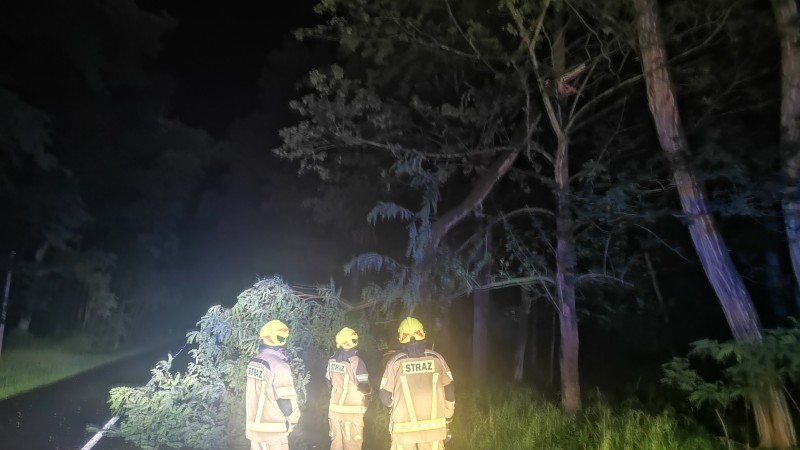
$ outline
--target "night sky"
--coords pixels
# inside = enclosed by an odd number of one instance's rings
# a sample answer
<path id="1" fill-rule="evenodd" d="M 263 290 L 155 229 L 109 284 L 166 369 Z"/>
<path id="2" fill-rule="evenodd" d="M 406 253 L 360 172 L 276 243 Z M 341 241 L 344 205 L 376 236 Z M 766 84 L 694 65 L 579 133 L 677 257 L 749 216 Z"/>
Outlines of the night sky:
<path id="1" fill-rule="evenodd" d="M 157 13 L 164 12 L 178 21 L 178 26 L 166 34 L 163 40 L 164 48 L 158 57 L 157 66 L 169 74 L 175 84 L 172 99 L 172 113 L 188 124 L 207 130 L 217 137 L 223 136 L 234 119 L 248 115 L 258 106 L 259 79 L 266 68 L 268 54 L 294 39 L 291 32 L 296 28 L 313 24 L 318 18 L 312 11 L 314 1 L 302 0 L 282 3 L 279 7 L 260 2 L 244 1 L 226 2 L 223 7 L 218 2 L 196 2 L 184 0 L 148 0 L 136 2 L 144 9 Z M 282 89 L 293 89 L 290 84 Z"/>

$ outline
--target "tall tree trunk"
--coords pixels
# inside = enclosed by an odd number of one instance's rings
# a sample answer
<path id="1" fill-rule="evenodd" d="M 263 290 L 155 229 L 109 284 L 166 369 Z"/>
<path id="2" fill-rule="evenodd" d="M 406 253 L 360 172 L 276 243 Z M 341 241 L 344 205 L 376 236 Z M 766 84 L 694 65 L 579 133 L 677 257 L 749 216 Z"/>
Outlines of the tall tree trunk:
<path id="1" fill-rule="evenodd" d="M 650 257 L 649 252 L 645 252 L 644 257 L 648 271 L 650 275 L 654 293 L 657 299 L 659 305 L 659 309 L 665 324 L 669 324 L 669 315 L 666 306 L 654 268 Z"/>
<path id="2" fill-rule="evenodd" d="M 556 332 L 556 324 L 557 308 L 554 307 L 552 311 L 551 321 L 550 336 L 549 360 L 548 373 L 548 384 L 552 389 L 554 386 L 554 378 L 555 366 L 554 362 L 555 356 Z"/>
<path id="3" fill-rule="evenodd" d="M 560 340 L 559 366 L 560 370 L 562 405 L 568 413 L 576 413 L 581 407 L 579 376 L 579 346 L 578 329 L 575 300 L 575 285 L 577 262 L 574 233 L 574 220 L 569 179 L 569 139 L 563 127 L 560 112 L 564 108 L 554 106 L 561 100 L 551 96 L 543 81 L 543 75 L 540 71 L 535 53 L 531 51 L 532 59 L 541 96 L 549 122 L 556 136 L 557 142 L 554 158 L 554 192 L 556 204 L 556 255 L 556 308 L 559 320 Z M 557 20 L 562 26 L 557 26 L 551 49 L 553 62 L 552 71 L 556 79 L 565 73 L 566 60 L 565 32 L 563 25 L 563 10 L 558 10 Z"/>
<path id="4" fill-rule="evenodd" d="M 477 281 L 482 288 L 473 291 L 473 325 L 472 348 L 472 375 L 475 380 L 480 380 L 484 378 L 486 374 L 488 359 L 488 343 L 489 337 L 487 321 L 489 312 L 490 290 L 487 286 L 491 284 L 491 272 L 492 268 L 489 238 L 488 233 L 484 243 L 484 259 L 482 267 L 479 270 Z"/>
<path id="5" fill-rule="evenodd" d="M 0 308 L 0 354 L 2 354 L 4 335 L 7 318 L 7 307 L 9 299 L 12 276 L 12 266 L 15 253 L 13 250 L 9 256 L 8 266 L 4 285 L 2 305 Z"/>
<path id="6" fill-rule="evenodd" d="M 665 52 L 658 25 L 656 0 L 634 0 L 637 12 L 638 35 L 650 109 L 653 117 L 661 146 L 672 163 L 673 173 L 683 210 L 689 220 L 689 231 L 704 270 L 718 297 L 734 337 L 740 339 L 760 336 L 760 325 L 755 309 L 739 274 L 735 268 L 712 215 L 708 210 L 705 192 L 688 163 L 686 157 L 688 145 L 681 123 L 666 64 Z"/>
<path id="7" fill-rule="evenodd" d="M 540 360 L 539 344 L 540 342 L 540 332 L 544 329 L 543 320 L 547 318 L 543 316 L 541 308 L 537 308 L 537 303 L 533 302 L 532 301 L 529 316 L 527 351 L 525 357 L 529 365 L 536 365 Z"/>
<path id="8" fill-rule="evenodd" d="M 755 308 L 739 274 L 735 267 L 711 213 L 708 211 L 705 192 L 687 161 L 688 143 L 681 123 L 676 101 L 666 65 L 665 51 L 658 22 L 657 0 L 634 0 L 637 31 L 649 105 L 662 149 L 670 160 L 683 211 L 689 220 L 689 232 L 703 268 L 719 300 L 730 328 L 735 339 L 761 338 L 760 325 Z M 762 391 L 751 396 L 756 421 L 762 446 L 768 448 L 790 448 L 794 442 L 794 431 L 786 400 L 776 387 L 765 387 Z"/>
<path id="9" fill-rule="evenodd" d="M 782 96 L 780 120 L 780 138 L 782 161 L 782 170 L 785 181 L 783 205 L 784 218 L 790 254 L 795 278 L 800 286 L 800 30 L 798 26 L 798 11 L 796 0 L 771 0 L 780 39 L 782 70 Z"/>
<path id="10" fill-rule="evenodd" d="M 560 331 L 560 356 L 559 363 L 561 379 L 561 387 L 562 405 L 568 413 L 576 413 L 581 407 L 579 376 L 579 338 L 575 299 L 575 276 L 577 263 L 574 238 L 574 221 L 571 206 L 571 195 L 569 187 L 568 156 L 568 145 L 564 138 L 558 145 L 555 164 L 555 179 L 557 187 L 556 246 L 556 285 Z"/>
<path id="11" fill-rule="evenodd" d="M 533 297 L 530 288 L 521 288 L 520 311 L 518 318 L 519 322 L 518 324 L 514 355 L 514 366 L 513 381 L 519 383 L 523 381 L 525 360 L 527 345 L 529 338 L 529 322 L 532 306 Z"/>
<path id="12" fill-rule="evenodd" d="M 41 266 L 49 250 L 51 245 L 49 237 L 45 237 L 44 242 L 37 249 L 34 256 L 35 268 L 35 275 L 34 273 L 35 282 L 44 282 L 43 278 Z M 17 325 L 17 329 L 21 332 L 25 333 L 29 332 L 33 314 L 36 307 L 36 303 L 39 299 L 30 299 L 22 313 Z"/>

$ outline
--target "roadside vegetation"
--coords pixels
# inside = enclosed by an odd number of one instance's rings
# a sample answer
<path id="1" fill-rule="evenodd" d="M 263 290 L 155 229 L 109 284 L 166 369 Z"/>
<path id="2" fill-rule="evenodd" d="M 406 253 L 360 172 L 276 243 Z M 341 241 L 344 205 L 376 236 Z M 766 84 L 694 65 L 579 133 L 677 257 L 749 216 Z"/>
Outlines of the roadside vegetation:
<path id="1" fill-rule="evenodd" d="M 537 397 L 531 389 L 517 388 L 498 390 L 471 394 L 465 393 L 459 397 L 459 411 L 453 422 L 454 434 L 452 444 L 447 448 L 464 449 L 480 449 L 501 448 L 510 450 L 539 448 L 571 450 L 595 449 L 600 450 L 662 450 L 670 449 L 693 450 L 725 448 L 719 440 L 694 426 L 668 413 L 653 415 L 640 410 L 628 408 L 616 409 L 606 403 L 589 404 L 575 416 L 566 413 L 557 403 L 541 400 L 531 400 Z"/>
<path id="2" fill-rule="evenodd" d="M 42 338 L 27 333 L 15 332 L 9 334 L 6 338 L 4 350 L 0 359 L 0 400 L 52 384 L 79 374 L 140 353 L 153 347 L 155 341 L 148 344 L 132 346 L 115 350 L 93 350 L 90 338 L 78 333 L 56 338 Z"/>
<path id="3" fill-rule="evenodd" d="M 545 400 L 533 390 L 522 387 L 490 388 L 479 391 L 470 391 L 465 385 L 459 389 L 456 414 L 452 425 L 453 438 L 446 446 L 449 450 L 488 449 L 522 450 L 533 449 L 574 450 L 711 450 L 728 448 L 722 439 L 713 436 L 696 425 L 667 412 L 655 415 L 635 408 L 616 408 L 603 401 L 587 405 L 577 416 L 568 415 L 557 403 Z M 365 417 L 365 449 L 386 449 L 390 447 L 388 428 L 388 410 L 375 401 Z"/>

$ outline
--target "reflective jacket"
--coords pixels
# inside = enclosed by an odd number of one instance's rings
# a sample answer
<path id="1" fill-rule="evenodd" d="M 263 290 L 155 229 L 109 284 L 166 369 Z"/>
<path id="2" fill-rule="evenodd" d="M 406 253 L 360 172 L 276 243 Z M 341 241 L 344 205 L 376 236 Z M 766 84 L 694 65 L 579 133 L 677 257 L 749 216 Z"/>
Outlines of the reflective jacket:
<path id="1" fill-rule="evenodd" d="M 247 367 L 246 400 L 246 436 L 249 440 L 259 442 L 266 442 L 288 434 L 291 427 L 298 422 L 300 415 L 291 370 L 286 357 L 279 349 L 267 348 L 250 361 Z"/>
<path id="2" fill-rule="evenodd" d="M 367 411 L 367 395 L 359 390 L 359 384 L 365 385 L 369 382 L 367 369 L 363 361 L 356 353 L 348 358 L 340 361 L 335 358 L 329 358 L 325 377 L 331 382 L 331 394 L 328 417 L 359 422 L 360 417 Z"/>
<path id="3" fill-rule="evenodd" d="M 453 382 L 452 374 L 442 355 L 430 350 L 424 350 L 424 356 L 413 358 L 404 352 L 397 353 L 387 364 L 381 383 L 381 390 L 391 393 L 390 429 L 393 441 L 402 444 L 442 441 L 446 438 L 446 420 L 452 418 L 454 410 L 454 400 L 447 401 L 444 388 Z"/>

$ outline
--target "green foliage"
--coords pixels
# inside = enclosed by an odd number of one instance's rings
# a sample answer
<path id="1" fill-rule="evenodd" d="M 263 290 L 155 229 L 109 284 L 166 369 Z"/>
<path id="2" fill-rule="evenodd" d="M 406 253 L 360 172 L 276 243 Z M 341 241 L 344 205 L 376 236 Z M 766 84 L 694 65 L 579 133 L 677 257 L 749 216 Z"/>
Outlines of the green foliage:
<path id="1" fill-rule="evenodd" d="M 766 386 L 779 386 L 786 381 L 796 382 L 800 377 L 800 326 L 796 321 L 793 327 L 764 330 L 762 339 L 720 342 L 706 339 L 694 342 L 687 358 L 675 358 L 663 366 L 665 375 L 664 382 L 677 388 L 687 394 L 690 402 L 696 406 L 705 405 L 727 407 L 737 401 L 745 399 L 750 395 L 761 390 Z M 689 358 L 704 362 L 711 362 L 716 371 L 714 375 L 708 375 L 698 367 L 701 363 L 693 365 Z"/>
<path id="2" fill-rule="evenodd" d="M 576 416 L 571 416 L 556 404 L 543 399 L 530 389 L 510 388 L 506 389 L 471 390 L 459 389 L 456 413 L 452 424 L 453 439 L 446 447 L 453 450 L 488 449 L 526 450 L 531 449 L 582 450 L 710 450 L 723 448 L 715 438 L 669 413 L 655 415 L 636 409 L 617 409 L 603 403 L 592 404 Z M 388 448 L 390 444 L 388 429 L 388 409 L 378 404 L 373 404 L 365 417 L 365 448 L 374 449 Z"/>
<path id="3" fill-rule="evenodd" d="M 311 92 L 290 105 L 302 118 L 297 125 L 280 130 L 283 143 L 276 151 L 279 156 L 299 162 L 301 171 L 315 171 L 325 182 L 333 182 L 352 173 L 365 175 L 387 191 L 367 215 L 367 222 L 398 221 L 407 229 L 405 260 L 394 255 L 363 254 L 349 263 L 346 271 L 387 270 L 391 279 L 382 285 L 373 284 L 364 291 L 364 299 L 388 308 L 399 299 L 407 311 L 431 299 L 446 305 L 450 299 L 469 291 L 474 270 L 485 261 L 451 253 L 445 244 L 431 252 L 431 244 L 443 236 L 433 236 L 432 224 L 465 195 L 465 191 L 497 156 L 523 146 L 531 107 L 510 64 L 504 72 L 476 63 L 476 57 L 458 30 L 458 20 L 464 19 L 470 38 L 479 39 L 481 49 L 502 60 L 498 34 L 474 20 L 483 14 L 477 4 L 464 2 L 456 9 L 459 19 L 449 17 L 449 5 L 416 1 L 401 5 L 386 1 L 368 3 L 347 0 L 321 2 L 315 10 L 327 18 L 326 24 L 299 32 L 300 37 L 321 36 L 337 41 L 350 55 L 349 65 L 312 70 L 308 82 Z M 387 19 L 387 10 L 398 19 Z"/>
<path id="4" fill-rule="evenodd" d="M 634 409 L 615 410 L 607 405 L 599 404 L 587 407 L 576 416 L 570 416 L 556 404 L 538 399 L 530 390 L 509 389 L 497 391 L 460 393 L 453 425 L 453 441 L 448 445 L 448 449 L 514 449 L 603 450 L 706 450 L 722 448 L 713 437 L 692 429 L 668 413 L 653 415 Z"/>
<path id="5" fill-rule="evenodd" d="M 187 334 L 187 343 L 197 346 L 189 352 L 193 359 L 184 372 L 172 372 L 172 356 L 156 364 L 151 380 L 144 387 L 119 387 L 110 391 L 110 408 L 124 419 L 115 434 L 145 448 L 173 447 L 178 448 L 185 446 L 206 449 L 246 447 L 244 435 L 244 369 L 248 361 L 257 353 L 259 328 L 266 322 L 277 318 L 286 322 L 291 331 L 286 350 L 292 369 L 301 408 L 306 404 L 306 389 L 310 376 L 304 362 L 322 359 L 332 350 L 333 337 L 345 320 L 333 288 L 317 288 L 307 291 L 293 289 L 276 277 L 262 280 L 238 296 L 237 303 L 230 308 L 214 305 L 198 322 L 199 329 Z M 290 439 L 296 442 L 303 437 L 303 420 Z"/>
<path id="6" fill-rule="evenodd" d="M 485 234 L 474 221 L 452 233 L 460 235 L 456 249 L 441 248 L 436 262 L 449 270 L 434 271 L 420 267 L 432 241 L 431 226 L 464 197 L 468 188 L 496 157 L 512 150 L 522 150 L 514 168 L 467 217 L 488 218 L 494 242 L 492 253 L 505 285 L 550 284 L 553 259 L 554 224 L 551 198 L 555 195 L 553 132 L 546 125 L 540 99 L 549 98 L 558 103 L 561 127 L 570 136 L 570 166 L 581 169 L 573 173 L 575 215 L 581 221 L 577 229 L 618 228 L 619 217 L 640 214 L 637 201 L 645 184 L 611 175 L 610 162 L 628 157 L 621 152 L 642 146 L 625 127 L 625 89 L 639 74 L 628 74 L 626 63 L 632 50 L 620 36 L 623 21 L 615 21 L 621 7 L 610 2 L 571 2 L 569 10 L 558 4 L 512 1 L 489 4 L 469 0 L 435 3 L 414 0 L 399 5 L 391 1 L 325 0 L 315 10 L 327 19 L 325 24 L 298 32 L 299 37 L 321 36 L 338 42 L 351 58 L 349 66 L 311 72 L 310 83 L 314 91 L 291 105 L 303 120 L 298 125 L 281 130 L 284 142 L 277 154 L 298 161 L 302 170 L 317 170 L 325 177 L 364 154 L 391 156 L 378 170 L 362 164 L 358 171 L 380 171 L 382 181 L 408 189 L 421 198 L 419 208 L 408 207 L 408 200 L 379 202 L 367 217 L 370 222 L 399 219 L 408 229 L 407 254 L 413 266 L 394 273 L 396 279 L 415 280 L 406 284 L 408 291 L 421 284 L 427 291 L 437 277 L 456 287 L 455 293 L 464 293 L 474 286 L 475 273 L 485 262 L 476 242 Z M 556 73 L 575 69 L 568 87 L 582 90 L 573 98 L 553 92 Z M 552 37 L 563 34 L 570 38 L 563 59 L 555 62 Z M 350 266 L 374 268 L 370 254 Z M 541 40 L 527 42 L 531 35 L 541 29 Z M 601 242 L 594 233 L 586 242 Z M 366 65 L 365 75 L 354 68 Z"/>

